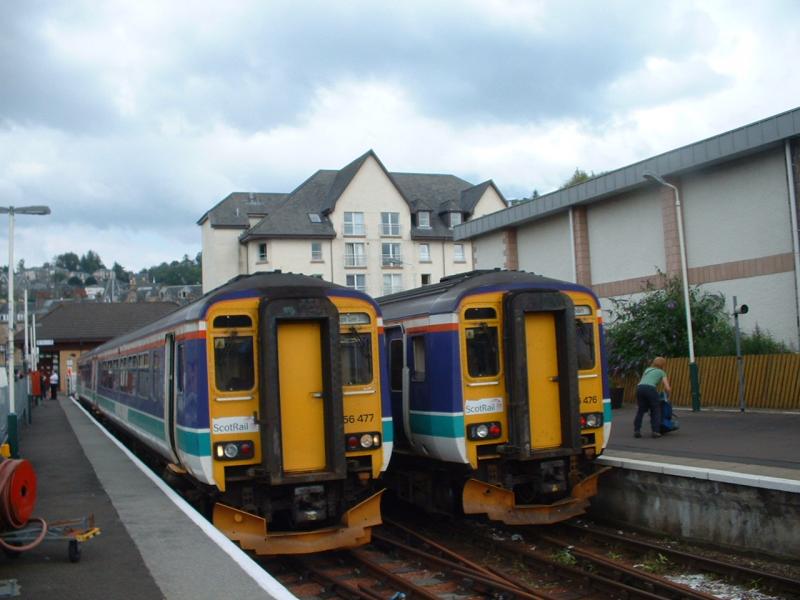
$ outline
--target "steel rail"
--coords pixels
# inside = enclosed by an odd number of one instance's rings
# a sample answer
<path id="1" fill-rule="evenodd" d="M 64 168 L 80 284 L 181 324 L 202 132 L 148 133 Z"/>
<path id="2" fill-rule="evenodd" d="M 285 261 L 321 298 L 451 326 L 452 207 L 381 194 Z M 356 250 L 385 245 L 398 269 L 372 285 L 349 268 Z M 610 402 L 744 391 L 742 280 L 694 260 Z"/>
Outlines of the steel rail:
<path id="1" fill-rule="evenodd" d="M 698 555 L 675 549 L 667 548 L 651 542 L 633 539 L 629 537 L 600 530 L 587 528 L 572 524 L 566 523 L 562 525 L 577 532 L 600 538 L 604 538 L 643 549 L 659 552 L 678 560 L 684 564 L 694 567 L 701 565 L 706 569 L 721 575 L 743 578 L 743 575 L 756 579 L 765 579 L 771 582 L 780 590 L 796 593 L 800 588 L 800 580 L 787 577 Z"/>

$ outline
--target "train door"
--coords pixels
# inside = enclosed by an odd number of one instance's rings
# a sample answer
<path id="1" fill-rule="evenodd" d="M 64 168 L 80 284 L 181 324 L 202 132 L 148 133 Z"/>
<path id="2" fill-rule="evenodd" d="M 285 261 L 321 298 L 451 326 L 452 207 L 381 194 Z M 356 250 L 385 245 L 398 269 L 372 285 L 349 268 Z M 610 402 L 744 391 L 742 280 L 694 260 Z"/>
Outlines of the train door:
<path id="1" fill-rule="evenodd" d="M 560 398 L 559 389 L 559 367 L 556 349 L 557 345 L 556 325 L 554 315 L 549 312 L 533 312 L 525 314 L 525 337 L 526 363 L 528 379 L 528 404 L 530 408 L 529 419 L 532 445 L 533 449 L 558 447 L 562 443 Z"/>
<path id="2" fill-rule="evenodd" d="M 265 417 L 261 432 L 262 446 L 273 450 L 264 453 L 265 466 L 273 484 L 344 478 L 346 473 L 344 449 L 343 403 L 338 310 L 325 296 L 263 300 L 260 308 L 260 334 L 262 349 L 260 356 L 261 382 L 261 412 Z"/>
<path id="3" fill-rule="evenodd" d="M 505 299 L 504 322 L 506 349 L 506 377 L 509 394 L 510 445 L 520 450 L 520 458 L 567 453 L 580 445 L 578 383 L 575 344 L 574 313 L 572 302 L 564 293 L 543 291 L 509 293 Z"/>
<path id="4" fill-rule="evenodd" d="M 167 438 L 174 457 L 175 462 L 179 463 L 176 433 L 176 383 L 178 379 L 176 372 L 177 356 L 175 338 L 174 334 L 170 333 L 165 336 L 165 376 L 164 387 L 165 409 L 165 425 L 167 429 Z"/>
<path id="5" fill-rule="evenodd" d="M 288 473 L 294 473 L 323 470 L 326 465 L 326 453 L 324 399 L 322 368 L 322 340 L 320 323 L 316 321 L 286 321 L 279 323 L 277 332 L 279 396 L 282 438 L 283 470 Z"/>
<path id="6" fill-rule="evenodd" d="M 408 433 L 406 421 L 408 402 L 407 398 L 408 390 L 408 371 L 404 359 L 404 343 L 402 327 L 394 327 L 385 331 L 389 359 L 391 408 L 392 420 L 394 425 L 395 445 L 399 447 L 404 447 L 408 445 Z"/>

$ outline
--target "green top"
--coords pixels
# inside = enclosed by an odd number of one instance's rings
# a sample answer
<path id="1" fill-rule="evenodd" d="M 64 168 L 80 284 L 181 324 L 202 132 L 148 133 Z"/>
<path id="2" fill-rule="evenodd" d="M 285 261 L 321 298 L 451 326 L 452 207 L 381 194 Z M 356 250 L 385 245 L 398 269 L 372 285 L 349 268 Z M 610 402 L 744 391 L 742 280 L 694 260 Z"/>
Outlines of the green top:
<path id="1" fill-rule="evenodd" d="M 639 385 L 649 385 L 655 387 L 659 385 L 666 374 L 663 370 L 653 367 L 648 367 L 643 373 Z"/>

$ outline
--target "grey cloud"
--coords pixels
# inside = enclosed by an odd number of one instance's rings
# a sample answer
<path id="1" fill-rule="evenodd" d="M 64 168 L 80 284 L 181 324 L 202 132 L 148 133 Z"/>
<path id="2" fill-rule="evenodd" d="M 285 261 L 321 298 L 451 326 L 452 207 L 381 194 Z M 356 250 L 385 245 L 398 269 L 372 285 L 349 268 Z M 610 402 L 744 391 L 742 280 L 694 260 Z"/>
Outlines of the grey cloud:
<path id="1" fill-rule="evenodd" d="M 152 68 L 136 92 L 141 105 L 138 119 L 146 122 L 163 114 L 177 114 L 198 125 L 219 120 L 245 130 L 259 130 L 294 121 L 307 110 L 315 88 L 333 85 L 341 79 L 395 81 L 406 89 L 423 113 L 455 120 L 533 121 L 577 114 L 585 117 L 602 116 L 615 107 L 603 96 L 609 85 L 627 72 L 640 67 L 644 56 L 664 54 L 681 57 L 697 50 L 713 32 L 697 26 L 703 15 L 665 27 L 646 2 L 562 2 L 545 5 L 547 11 L 536 32 L 509 31 L 495 26 L 469 6 L 461 3 L 384 5 L 368 2 L 343 5 L 319 2 L 310 4 L 282 3 L 254 4 L 239 21 L 200 33 L 191 20 L 176 24 L 168 39 L 158 39 L 159 51 L 170 54 L 169 63 Z M 39 33 L 43 20 L 60 18 L 53 5 L 34 4 L 27 14 L 7 4 L 0 6 L 0 59 L 0 77 L 16 83 L 0 101 L 0 119 L 37 122 L 63 129 L 99 130 L 123 126 L 109 91 L 96 81 L 104 74 L 70 67 L 53 56 Z M 706 86 L 719 86 L 721 82 L 710 78 Z"/>

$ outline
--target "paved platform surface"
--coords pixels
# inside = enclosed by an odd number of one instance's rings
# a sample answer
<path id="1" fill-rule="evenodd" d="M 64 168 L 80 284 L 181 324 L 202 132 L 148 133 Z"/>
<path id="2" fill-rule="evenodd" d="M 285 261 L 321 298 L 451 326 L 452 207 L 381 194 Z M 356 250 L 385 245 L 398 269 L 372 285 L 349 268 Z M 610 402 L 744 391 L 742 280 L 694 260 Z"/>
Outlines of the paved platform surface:
<path id="1" fill-rule="evenodd" d="M 680 422 L 680 429 L 656 439 L 650 437 L 649 416 L 645 415 L 641 438 L 633 438 L 633 421 L 636 411 L 635 405 L 625 405 L 620 409 L 613 409 L 612 434 L 602 459 L 613 465 L 614 459 L 641 461 L 682 466 L 694 470 L 721 471 L 751 476 L 753 485 L 800 492 L 800 412 L 738 411 L 703 409 L 697 412 L 676 408 L 675 413 Z M 782 486 L 779 482 L 769 485 L 771 479 L 796 482 L 795 486 Z M 746 481 L 740 478 L 736 482 Z"/>
<path id="2" fill-rule="evenodd" d="M 73 518 L 93 514 L 102 534 L 82 544 L 82 557 L 79 563 L 69 563 L 66 541 L 46 541 L 38 547 L 13 559 L 0 552 L 0 580 L 16 579 L 23 599 L 78 599 L 85 600 L 121 598 L 153 599 L 242 598 L 292 598 L 280 585 L 273 593 L 264 589 L 271 583 L 258 582 L 220 546 L 216 543 L 150 480 L 71 400 L 61 397 L 56 401 L 48 400 L 33 410 L 33 423 L 21 430 L 21 456 L 31 461 L 37 473 L 38 491 L 35 515 L 50 520 Z M 233 547 L 246 561 L 253 562 Z M 234 546 L 226 539 L 222 543 Z"/>

